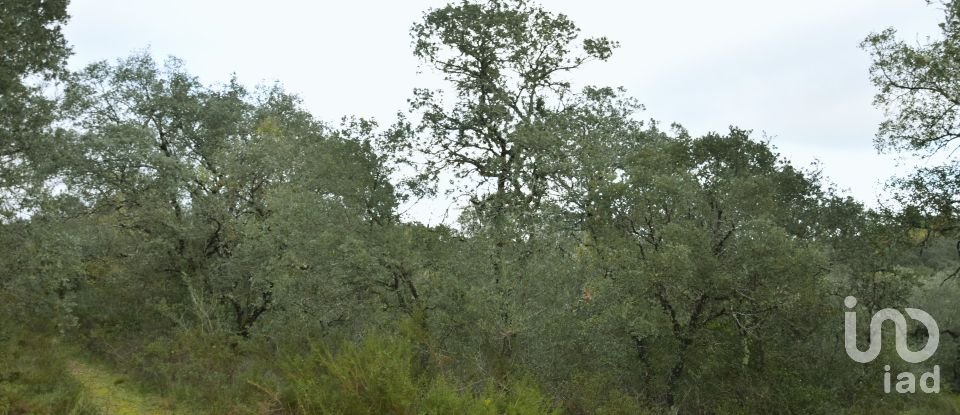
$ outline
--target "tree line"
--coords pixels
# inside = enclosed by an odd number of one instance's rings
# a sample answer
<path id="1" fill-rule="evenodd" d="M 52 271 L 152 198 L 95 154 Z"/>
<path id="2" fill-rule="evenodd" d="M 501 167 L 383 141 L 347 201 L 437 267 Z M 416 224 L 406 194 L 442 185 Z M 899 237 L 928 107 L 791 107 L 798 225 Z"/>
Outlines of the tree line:
<path id="1" fill-rule="evenodd" d="M 71 51 L 60 30 L 67 20 L 67 0 L 1 0 L 0 5 L 0 242 L 0 311 L 0 413 L 93 413 L 64 374 L 70 359 L 85 358 L 125 374 L 136 387 L 168 397 L 174 407 L 206 413 L 607 413 L 957 413 L 960 402 L 950 391 L 960 388 L 960 311 L 953 303 L 960 279 L 960 165 L 952 153 L 960 136 L 960 6 L 945 1 L 941 37 L 919 45 L 905 42 L 891 29 L 869 35 L 861 46 L 874 60 L 868 75 L 877 88 L 876 104 L 888 114 L 875 140 L 882 151 L 922 154 L 932 161 L 911 175 L 891 181 L 888 207 L 872 209 L 834 189 L 817 171 L 794 167 L 772 147 L 739 127 L 695 137 L 681 126 L 642 119 L 642 106 L 623 89 L 603 86 L 574 87 L 566 78 L 573 70 L 608 60 L 620 45 L 609 38 L 584 36 L 570 18 L 524 0 L 467 0 L 428 10 L 411 29 L 414 56 L 445 79 L 445 90 L 414 89 L 409 108 L 387 125 L 351 116 L 332 126 L 307 111 L 298 97 L 279 86 L 205 85 L 174 57 L 160 63 L 147 52 L 69 72 L 64 64 Z M 921 364 L 905 364 L 886 346 L 880 359 L 866 366 L 849 360 L 843 349 L 843 298 L 857 297 L 863 323 L 880 308 L 922 307 L 938 319 L 943 339 L 936 357 Z M 429 225 L 400 220 L 399 206 L 416 198 L 437 196 L 452 177 L 452 194 L 465 201 L 455 225 Z M 885 395 L 878 375 L 886 363 L 902 371 L 941 366 L 943 394 Z M 911 343 L 922 344 L 930 334 L 919 328 L 910 332 Z"/>

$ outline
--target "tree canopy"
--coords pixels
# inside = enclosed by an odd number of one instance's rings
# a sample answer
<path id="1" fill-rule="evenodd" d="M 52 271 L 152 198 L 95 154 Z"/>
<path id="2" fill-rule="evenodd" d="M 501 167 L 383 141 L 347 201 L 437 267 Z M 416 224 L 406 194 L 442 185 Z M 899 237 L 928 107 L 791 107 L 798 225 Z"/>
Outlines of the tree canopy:
<path id="1" fill-rule="evenodd" d="M 347 116 L 338 124 L 326 123 L 280 85 L 205 84 L 175 57 L 159 62 L 148 51 L 68 72 L 63 66 L 69 50 L 59 30 L 67 18 L 65 1 L 0 2 L 0 192 L 3 196 L 0 265 L 0 334 L 0 413 L 98 413 L 83 400 L 83 378 L 69 375 L 85 361 L 124 375 L 114 385 L 161 396 L 173 410 L 203 413 L 462 413 L 466 414 L 809 413 L 955 413 L 960 381 L 960 318 L 954 305 L 960 176 L 955 158 L 894 182 L 898 206 L 875 210 L 835 190 L 817 171 L 795 167 L 770 144 L 741 127 L 701 135 L 643 118 L 644 107 L 621 87 L 572 84 L 570 75 L 585 65 L 604 63 L 618 47 L 616 40 L 582 35 L 572 18 L 524 0 L 464 0 L 428 10 L 410 29 L 414 56 L 445 79 L 445 88 L 413 90 L 409 107 L 384 127 L 372 120 Z M 863 45 L 875 60 L 870 74 L 887 117 L 878 132 L 877 145 L 886 151 L 950 152 L 957 143 L 958 8 L 947 2 L 941 38 L 918 46 L 899 41 L 893 29 L 869 36 Z M 860 328 L 880 308 L 920 307 L 937 316 L 942 329 L 941 352 L 925 364 L 891 363 L 892 351 L 866 366 L 843 355 L 843 300 L 852 294 L 860 303 Z M 401 220 L 400 208 L 409 196 L 428 196 L 451 178 L 464 204 L 455 225 L 429 225 Z M 880 383 L 887 363 L 893 372 L 941 370 L 944 394 L 885 395 Z M 932 334 L 910 327 L 909 343 L 918 345 Z"/>

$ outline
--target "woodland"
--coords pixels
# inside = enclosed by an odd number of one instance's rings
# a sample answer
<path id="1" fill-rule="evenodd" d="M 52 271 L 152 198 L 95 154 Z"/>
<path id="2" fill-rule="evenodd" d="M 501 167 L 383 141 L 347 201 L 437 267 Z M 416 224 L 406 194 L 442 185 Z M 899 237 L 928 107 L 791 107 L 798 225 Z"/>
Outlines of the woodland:
<path id="1" fill-rule="evenodd" d="M 446 81 L 442 89 L 413 89 L 408 106 L 390 121 L 348 117 L 338 124 L 325 123 L 280 85 L 204 84 L 177 58 L 160 60 L 145 51 L 68 70 L 67 0 L 0 0 L 0 317 L 0 414 L 870 414 L 960 414 L 960 155 L 960 7 L 954 1 L 915 5 L 944 11 L 938 37 L 919 43 L 891 28 L 865 34 L 861 48 L 874 62 L 864 75 L 876 86 L 875 105 L 886 114 L 873 139 L 879 152 L 917 156 L 924 162 L 911 174 L 890 179 L 880 209 L 846 195 L 815 169 L 796 167 L 745 126 L 699 136 L 645 118 L 640 100 L 617 86 L 572 86 L 567 77 L 585 65 L 601 65 L 618 51 L 617 40 L 580 32 L 573 18 L 525 0 L 464 0 L 426 11 L 410 28 L 412 54 Z M 939 349 L 925 362 L 911 364 L 898 357 L 889 326 L 879 358 L 863 365 L 850 359 L 844 349 L 844 298 L 856 296 L 860 347 L 867 345 L 870 316 L 884 308 L 925 310 L 939 323 Z M 402 219 L 400 205 L 430 197 L 456 197 L 464 203 L 454 222 L 432 225 Z M 885 393 L 883 373 L 928 373 L 938 367 L 940 393 Z M 932 334 L 912 321 L 906 339 L 916 351 Z"/>

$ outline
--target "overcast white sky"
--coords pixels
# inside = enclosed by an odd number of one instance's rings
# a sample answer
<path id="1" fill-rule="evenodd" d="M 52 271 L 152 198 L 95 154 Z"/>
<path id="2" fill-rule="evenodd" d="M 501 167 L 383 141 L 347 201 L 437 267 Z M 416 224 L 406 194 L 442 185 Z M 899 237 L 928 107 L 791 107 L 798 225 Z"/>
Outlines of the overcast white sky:
<path id="1" fill-rule="evenodd" d="M 731 125 L 754 130 L 757 137 L 766 134 L 785 157 L 800 167 L 819 159 L 825 176 L 868 205 L 875 205 L 884 181 L 906 167 L 897 168 L 894 156 L 877 155 L 871 142 L 882 114 L 870 104 L 874 91 L 868 80 L 869 58 L 857 45 L 868 33 L 893 26 L 906 38 L 921 40 L 935 34 L 941 11 L 918 0 L 810 0 L 798 2 L 764 0 L 700 1 L 545 0 L 541 3 L 549 9 L 567 14 L 589 35 L 605 35 L 622 44 L 609 62 L 592 64 L 573 78 L 578 85 L 624 86 L 647 107 L 646 116 L 666 123 L 679 122 L 695 134 L 725 130 Z M 75 69 L 98 60 L 119 58 L 149 46 L 156 57 L 174 55 L 183 59 L 190 71 L 206 82 L 224 82 L 234 72 L 245 85 L 277 81 L 302 97 L 308 109 L 321 119 L 334 121 L 345 115 L 372 117 L 388 125 L 397 111 L 403 109 L 413 87 L 439 85 L 431 74 L 418 74 L 418 64 L 412 55 L 408 28 L 430 7 L 442 6 L 446 0 L 311 1 L 179 0 L 72 0 L 66 35 L 75 52 L 70 65 Z M 418 219 L 436 223 L 439 214 L 436 203 L 416 207 Z"/>

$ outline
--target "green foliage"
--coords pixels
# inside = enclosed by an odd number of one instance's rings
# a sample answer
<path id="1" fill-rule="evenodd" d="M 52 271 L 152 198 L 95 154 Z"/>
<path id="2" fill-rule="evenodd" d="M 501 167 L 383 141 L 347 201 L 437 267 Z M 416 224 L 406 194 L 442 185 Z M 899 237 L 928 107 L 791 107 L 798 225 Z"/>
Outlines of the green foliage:
<path id="1" fill-rule="evenodd" d="M 132 374 L 147 391 L 159 391 L 161 395 L 172 397 L 178 402 L 196 407 L 201 407 L 210 412 L 226 413 L 237 412 L 243 407 L 252 403 L 250 386 L 245 383 L 245 379 L 253 378 L 255 373 L 248 364 L 244 364 L 242 355 L 233 350 L 223 338 L 207 335 L 196 331 L 174 332 L 171 339 L 154 339 L 143 347 L 142 352 L 119 365 Z"/>
<path id="2" fill-rule="evenodd" d="M 893 183 L 895 200 L 903 206 L 902 221 L 910 226 L 926 230 L 928 234 L 956 239 L 960 236 L 960 201 L 956 197 L 960 184 L 960 163 L 955 156 L 958 140 L 957 126 L 960 120 L 957 108 L 959 90 L 956 81 L 960 73 L 960 3 L 953 1 L 940 2 L 944 15 L 943 22 L 939 24 L 940 36 L 919 44 L 898 39 L 896 30 L 890 29 L 870 35 L 861 45 L 872 56 L 871 79 L 878 90 L 875 100 L 875 105 L 885 110 L 887 117 L 880 126 L 876 142 L 881 150 L 909 152 L 923 156 L 933 162 L 920 168 L 910 176 L 896 179 Z M 960 272 L 956 266 L 953 276 Z"/>
<path id="3" fill-rule="evenodd" d="M 358 121 L 335 130 L 325 127 L 300 108 L 298 100 L 275 87 L 252 94 L 234 82 L 218 89 L 204 87 L 174 59 L 161 67 L 144 53 L 112 65 L 102 62 L 90 66 L 70 81 L 63 106 L 78 129 L 69 144 L 73 158 L 60 167 L 70 191 L 60 198 L 72 197 L 84 201 L 76 213 L 100 224 L 99 240 L 90 245 L 89 263 L 108 264 L 118 278 L 143 280 L 156 287 L 145 293 L 165 315 L 156 317 L 182 325 L 197 322 L 208 332 L 229 331 L 247 337 L 278 308 L 306 313 L 313 319 L 333 319 L 350 311 L 304 304 L 300 296 L 325 288 L 329 299 L 352 289 L 344 275 L 353 270 L 370 237 L 377 232 L 368 226 L 392 223 L 395 201 L 386 170 L 369 145 L 370 123 Z M 344 261 L 331 261 L 341 251 Z M 343 252 L 360 246 L 359 253 Z"/>
<path id="4" fill-rule="evenodd" d="M 3 323 L 4 330 L 0 334 L 0 414 L 60 414 L 93 415 L 97 413 L 83 398 L 82 389 L 78 383 L 73 380 L 68 371 L 68 357 L 64 347 L 49 337 L 34 335 Z"/>
<path id="5" fill-rule="evenodd" d="M 861 44 L 872 56 L 871 79 L 878 90 L 874 104 L 885 110 L 887 118 L 880 126 L 877 136 L 877 143 L 881 150 L 907 152 L 922 156 L 929 162 L 909 176 L 895 179 L 892 183 L 893 199 L 903 208 L 888 214 L 895 221 L 886 228 L 899 228 L 900 238 L 883 238 L 895 240 L 900 251 L 886 257 L 900 257 L 896 264 L 910 267 L 905 271 L 930 277 L 914 279 L 915 290 L 899 289 L 899 299 L 910 298 L 911 303 L 922 303 L 926 309 L 937 313 L 943 339 L 937 363 L 948 369 L 950 382 L 955 390 L 958 385 L 956 368 L 958 363 L 956 327 L 954 307 L 945 306 L 956 286 L 956 278 L 960 273 L 957 259 L 960 254 L 960 201 L 956 197 L 960 188 L 960 164 L 954 155 L 958 144 L 957 85 L 960 51 L 960 3 L 953 1 L 938 2 L 943 12 L 943 21 L 939 24 L 940 35 L 920 43 L 902 41 L 892 28 L 871 35 Z M 891 284 L 883 278 L 891 273 L 904 272 L 903 266 L 887 268 L 869 281 L 863 281 L 861 290 L 889 292 Z"/>
<path id="6" fill-rule="evenodd" d="M 426 160 L 419 179 L 435 181 L 441 171 L 448 171 L 461 179 L 470 179 L 462 189 L 480 187 L 488 190 L 491 195 L 470 193 L 473 207 L 481 213 L 502 219 L 508 210 L 517 215 L 516 206 L 525 205 L 537 208 L 547 192 L 545 179 L 552 173 L 538 160 L 550 156 L 551 147 L 561 145 L 555 138 L 542 133 L 550 114 L 562 110 L 561 98 L 570 92 L 571 86 L 562 76 L 591 60 L 607 60 L 618 44 L 605 38 L 585 39 L 580 52 L 574 43 L 580 31 L 565 15 L 550 12 L 535 4 L 513 0 L 495 0 L 487 2 L 464 2 L 430 10 L 426 13 L 423 22 L 413 25 L 414 54 L 426 65 L 440 71 L 456 93 L 453 105 L 443 102 L 444 92 L 418 89 L 411 100 L 411 112 L 422 119 L 415 128 L 403 117 L 385 147 L 396 152 L 411 152 Z"/>
<path id="7" fill-rule="evenodd" d="M 357 348 L 343 347 L 336 359 L 330 351 L 314 351 L 308 360 L 296 360 L 288 365 L 288 375 L 291 379 L 299 407 L 306 413 L 406 413 L 413 403 L 418 392 L 412 374 L 413 355 L 409 347 L 399 342 L 390 343 L 376 340 L 367 340 Z"/>
<path id="8" fill-rule="evenodd" d="M 681 127 L 640 121 L 642 106 L 621 89 L 597 86 L 574 89 L 565 76 L 590 61 L 607 61 L 618 44 L 602 37 L 583 39 L 572 19 L 523 0 L 465 1 L 430 10 L 413 27 L 414 55 L 449 81 L 449 91 L 415 90 L 409 111 L 386 131 L 370 120 L 347 118 L 338 127 L 321 123 L 280 86 L 247 89 L 234 79 L 220 86 L 204 85 L 176 59 L 158 63 L 146 51 L 112 63 L 99 62 L 63 78 L 64 94 L 54 104 L 23 84 L 29 76 L 56 76 L 66 52 L 58 27 L 66 17 L 64 2 L 21 2 L 2 6 L 25 33 L 1 45 L 0 86 L 21 88 L 0 103 L 0 182 L 5 220 L 0 221 L 0 307 L 15 335 L 0 338 L 0 412 L 89 412 L 90 405 L 66 371 L 65 338 L 144 395 L 160 395 L 175 407 L 219 413 L 570 414 L 712 413 L 894 413 L 899 410 L 951 412 L 953 397 L 885 396 L 878 387 L 880 369 L 854 363 L 843 354 L 840 304 L 853 294 L 867 310 L 920 304 L 943 322 L 943 341 L 935 362 L 943 367 L 945 389 L 960 389 L 959 317 L 951 300 L 957 286 L 941 284 L 956 276 L 956 165 L 929 168 L 900 183 L 902 210 L 872 212 L 856 201 L 838 196 L 817 174 L 792 167 L 771 146 L 739 128 L 694 137 Z M 882 127 L 879 141 L 884 147 L 918 151 L 951 145 L 955 113 L 956 8 L 949 2 L 943 40 L 917 47 L 898 42 L 890 31 L 868 38 L 881 105 L 896 110 Z M 456 227 L 403 223 L 397 210 L 400 200 L 438 190 L 440 178 L 453 178 L 464 205 Z M 29 127 L 12 136 L 11 121 Z M 18 335 L 28 326 L 38 335 Z"/>
<path id="9" fill-rule="evenodd" d="M 0 94 L 5 95 L 15 88 L 21 77 L 34 74 L 49 75 L 59 71 L 69 51 L 61 30 L 68 17 L 67 10 L 68 0 L 38 0 L 22 1 L 4 0 L 0 5 L 0 14 L 6 17 L 0 23 L 0 37 L 5 39 L 0 48 Z"/>
<path id="10" fill-rule="evenodd" d="M 286 375 L 291 385 L 291 393 L 297 409 L 303 414 L 318 413 L 342 414 L 363 413 L 420 414 L 548 414 L 555 413 L 548 399 L 534 386 L 517 380 L 501 386 L 490 384 L 479 390 L 459 387 L 455 381 L 440 374 L 434 374 L 417 364 L 417 356 L 411 344 L 399 337 L 370 336 L 357 345 L 346 343 L 335 353 L 320 346 L 304 357 L 286 363 Z"/>
<path id="11" fill-rule="evenodd" d="M 36 201 L 41 195 L 43 180 L 51 161 L 56 145 L 50 126 L 56 120 L 55 102 L 42 95 L 42 83 L 59 77 L 65 73 L 63 66 L 69 51 L 61 32 L 62 26 L 67 19 L 67 0 L 3 0 L 0 4 L 0 40 L 0 102 L 0 210 L 0 220 L 8 220 L 15 216 L 17 211 L 36 208 Z"/>

